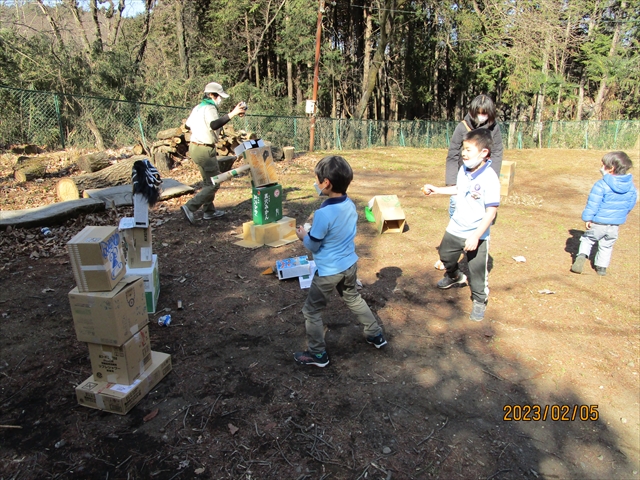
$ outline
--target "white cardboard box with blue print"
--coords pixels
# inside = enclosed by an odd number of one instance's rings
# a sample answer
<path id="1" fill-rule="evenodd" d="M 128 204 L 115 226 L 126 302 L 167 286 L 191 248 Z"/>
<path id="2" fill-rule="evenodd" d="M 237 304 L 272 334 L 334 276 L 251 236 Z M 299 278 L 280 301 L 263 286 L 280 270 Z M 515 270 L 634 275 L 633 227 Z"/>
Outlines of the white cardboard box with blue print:
<path id="1" fill-rule="evenodd" d="M 369 202 L 369 206 L 374 216 L 376 228 L 379 234 L 392 233 L 402 233 L 405 227 L 406 219 L 404 212 L 400 205 L 400 201 L 396 195 L 380 195 L 372 198 Z"/>
<path id="2" fill-rule="evenodd" d="M 120 233 L 116 227 L 102 226 L 87 226 L 70 240 L 67 244 L 67 248 L 70 258 L 72 268 L 77 287 L 79 292 L 90 292 L 111 291 L 125 275 L 126 271 Z"/>
<path id="3" fill-rule="evenodd" d="M 280 280 L 310 275 L 311 269 L 310 262 L 307 256 L 300 256 L 298 257 L 289 258 L 276 261 L 276 272 Z"/>

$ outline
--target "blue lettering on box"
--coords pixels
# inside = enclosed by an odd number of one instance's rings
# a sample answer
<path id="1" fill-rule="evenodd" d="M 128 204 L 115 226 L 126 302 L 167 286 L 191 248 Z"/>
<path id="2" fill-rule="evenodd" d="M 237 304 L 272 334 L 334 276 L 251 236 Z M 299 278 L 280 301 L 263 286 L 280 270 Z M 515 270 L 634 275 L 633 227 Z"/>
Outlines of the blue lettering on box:
<path id="1" fill-rule="evenodd" d="M 111 279 L 114 280 L 118 275 L 123 267 L 123 263 L 119 254 L 120 237 L 118 233 L 115 233 L 104 242 L 100 242 L 100 245 L 103 258 L 108 259 L 111 269 Z"/>

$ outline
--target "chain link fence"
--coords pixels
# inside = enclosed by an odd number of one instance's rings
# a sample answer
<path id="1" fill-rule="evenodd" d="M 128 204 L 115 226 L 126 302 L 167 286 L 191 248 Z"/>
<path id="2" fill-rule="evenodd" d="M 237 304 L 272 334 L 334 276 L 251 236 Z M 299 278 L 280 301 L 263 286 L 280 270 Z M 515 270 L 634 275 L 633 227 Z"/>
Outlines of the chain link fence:
<path id="1" fill-rule="evenodd" d="M 179 126 L 192 107 L 179 107 L 85 96 L 26 90 L 0 86 L 0 100 L 3 106 L 0 116 L 0 142 L 6 145 L 30 143 L 51 148 L 117 148 L 141 143 L 146 149 L 155 141 L 157 132 Z M 410 121 L 387 121 L 317 118 L 315 123 L 314 150 L 347 150 L 389 146 L 425 148 L 447 148 L 457 122 L 416 120 Z M 640 120 L 618 120 L 613 121 L 536 122 L 504 122 L 500 124 L 504 144 L 508 148 L 557 148 L 613 150 L 640 150 Z M 294 146 L 297 151 L 309 150 L 311 118 L 258 115 L 247 115 L 243 118 L 235 117 L 232 122 L 235 129 L 253 132 L 259 137 L 279 146 Z"/>

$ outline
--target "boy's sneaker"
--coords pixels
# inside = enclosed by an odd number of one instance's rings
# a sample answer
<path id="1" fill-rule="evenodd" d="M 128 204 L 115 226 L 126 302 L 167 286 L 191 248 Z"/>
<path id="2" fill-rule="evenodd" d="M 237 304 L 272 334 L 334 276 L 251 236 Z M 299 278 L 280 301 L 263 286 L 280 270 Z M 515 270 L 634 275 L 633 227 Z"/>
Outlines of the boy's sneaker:
<path id="1" fill-rule="evenodd" d="M 587 259 L 587 256 L 583 254 L 578 254 L 580 255 L 577 255 L 575 260 L 572 266 L 571 267 L 571 271 L 575 273 L 580 274 L 583 272 L 584 265 Z"/>
<path id="2" fill-rule="evenodd" d="M 326 351 L 321 354 L 313 354 L 307 351 L 303 352 L 296 352 L 294 355 L 294 359 L 298 365 L 314 365 L 322 368 L 328 365 L 329 361 Z"/>
<path id="3" fill-rule="evenodd" d="M 472 311 L 469 318 L 474 321 L 478 321 L 478 322 L 483 320 L 486 308 L 486 306 L 484 303 L 473 301 L 473 306 Z"/>
<path id="4" fill-rule="evenodd" d="M 458 272 L 457 276 L 454 278 L 449 277 L 446 273 L 443 278 L 437 283 L 437 287 L 441 289 L 447 289 L 457 284 L 462 284 L 466 282 L 467 278 L 465 274 L 459 271 Z"/>
<path id="5" fill-rule="evenodd" d="M 190 211 L 186 205 L 183 205 L 181 208 L 183 213 L 188 221 L 192 224 L 196 223 L 195 222 L 195 220 L 193 212 Z"/>
<path id="6" fill-rule="evenodd" d="M 606 274 L 606 267 L 595 266 L 595 270 L 597 274 L 601 276 L 605 276 Z"/>
<path id="7" fill-rule="evenodd" d="M 216 210 L 213 212 L 207 212 L 203 213 L 203 219 L 205 220 L 209 220 L 218 218 L 224 216 L 226 212 L 222 210 Z"/>
<path id="8" fill-rule="evenodd" d="M 382 333 L 381 333 L 374 337 L 367 337 L 366 339 L 367 343 L 374 345 L 378 349 L 386 345 L 388 343 L 387 342 Z"/>

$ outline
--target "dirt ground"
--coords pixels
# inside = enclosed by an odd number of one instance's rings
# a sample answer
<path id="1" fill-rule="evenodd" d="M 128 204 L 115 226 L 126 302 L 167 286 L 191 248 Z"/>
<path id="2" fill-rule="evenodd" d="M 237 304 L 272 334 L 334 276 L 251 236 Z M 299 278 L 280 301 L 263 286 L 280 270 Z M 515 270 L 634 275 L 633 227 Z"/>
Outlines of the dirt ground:
<path id="1" fill-rule="evenodd" d="M 584 225 L 579 218 L 605 152 L 558 150 L 507 150 L 504 159 L 517 161 L 514 191 L 502 203 L 491 237 L 490 302 L 483 323 L 469 321 L 469 287 L 441 291 L 434 287 L 443 274 L 433 267 L 447 220 L 448 197 L 424 198 L 419 189 L 426 182 L 441 184 L 444 177 L 444 150 L 378 149 L 342 152 L 356 172 L 349 193 L 361 214 L 356 242 L 361 293 L 383 323 L 389 344 L 378 351 L 364 341 L 361 328 L 335 293 L 325 314 L 330 365 L 326 368 L 296 366 L 291 354 L 305 348 L 304 322 L 300 311 L 307 293 L 296 282 L 260 274 L 279 259 L 306 254 L 300 241 L 278 248 L 246 249 L 233 244 L 251 213 L 249 178 L 241 177 L 222 185 L 216 204 L 228 212 L 224 219 L 187 224 L 179 208 L 190 196 L 160 202 L 151 212 L 154 252 L 158 254 L 161 285 L 158 313 L 149 316 L 152 349 L 172 354 L 173 371 L 125 417 L 78 406 L 73 388 L 90 375 L 87 345 L 76 340 L 67 295 L 75 284 L 64 244 L 85 225 L 116 225 L 120 217 L 132 215 L 129 207 L 81 217 L 50 228 L 55 237 L 43 238 L 39 228 L 0 231 L 0 479 L 191 479 L 404 479 L 639 478 L 640 208 L 636 207 L 621 230 L 607 275 L 601 278 L 589 266 L 581 276 L 569 271 Z M 76 173 L 68 151 L 53 160 L 43 181 L 17 185 L 11 175 L 12 154 L 0 158 L 0 205 L 3 211 L 54 203 L 57 176 Z M 277 163 L 286 214 L 303 224 L 320 202 L 313 189 L 313 167 L 323 152 Z M 363 215 L 366 202 L 376 194 L 398 194 L 410 229 L 402 234 L 378 235 Z M 198 187 L 198 174 L 187 161 L 172 171 L 170 177 Z M 521 412 L 536 404 L 547 419 L 521 420 Z M 157 317 L 170 312 L 171 326 L 158 327 Z M 634 176 L 638 179 L 638 152 L 633 152 Z"/>

